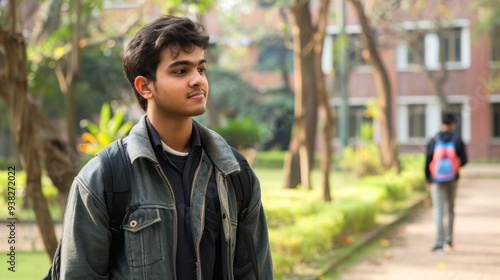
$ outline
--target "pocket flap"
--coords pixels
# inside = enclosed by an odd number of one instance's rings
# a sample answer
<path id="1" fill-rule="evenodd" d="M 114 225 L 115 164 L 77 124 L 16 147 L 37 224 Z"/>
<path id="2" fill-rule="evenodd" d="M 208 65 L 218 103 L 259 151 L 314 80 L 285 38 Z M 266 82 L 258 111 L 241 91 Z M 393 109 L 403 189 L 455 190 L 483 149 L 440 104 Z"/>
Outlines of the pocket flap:
<path id="1" fill-rule="evenodd" d="M 130 214 L 130 215 L 123 225 L 123 229 L 130 232 L 135 233 L 161 221 L 159 209 L 154 209 L 140 208 Z"/>

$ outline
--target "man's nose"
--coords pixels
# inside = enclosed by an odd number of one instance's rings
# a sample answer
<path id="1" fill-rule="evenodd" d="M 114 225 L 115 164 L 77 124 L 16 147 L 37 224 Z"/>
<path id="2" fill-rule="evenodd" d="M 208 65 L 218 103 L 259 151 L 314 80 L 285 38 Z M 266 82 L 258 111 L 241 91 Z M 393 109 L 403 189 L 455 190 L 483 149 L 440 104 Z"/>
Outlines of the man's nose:
<path id="1" fill-rule="evenodd" d="M 204 74 L 204 72 L 195 71 L 195 72 L 191 77 L 190 82 L 190 86 L 193 87 L 200 86 L 204 86 L 207 82 L 206 77 Z"/>

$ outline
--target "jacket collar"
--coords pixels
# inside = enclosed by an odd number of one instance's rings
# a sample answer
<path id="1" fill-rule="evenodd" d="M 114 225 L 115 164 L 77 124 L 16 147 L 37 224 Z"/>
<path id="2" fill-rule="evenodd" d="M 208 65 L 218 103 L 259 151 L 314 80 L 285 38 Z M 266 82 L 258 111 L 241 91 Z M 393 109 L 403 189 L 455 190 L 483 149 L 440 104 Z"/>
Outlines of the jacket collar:
<path id="1" fill-rule="evenodd" d="M 219 170 L 225 175 L 238 171 L 240 171 L 239 165 L 232 152 L 231 148 L 222 137 L 212 130 L 193 120 L 194 125 L 198 132 L 202 147 Z M 143 157 L 148 159 L 155 163 L 158 163 L 153 148 L 154 143 L 150 140 L 146 119 L 146 115 L 143 115 L 137 124 L 131 130 L 127 140 L 127 148 L 132 164 L 139 158 Z"/>
<path id="2" fill-rule="evenodd" d="M 156 153 L 163 153 L 164 149 L 162 141 L 156 130 L 153 126 L 150 121 L 146 116 L 145 120 L 148 132 L 148 135 L 151 142 L 153 148 Z M 191 136 L 190 140 L 192 149 L 197 149 L 195 148 L 201 147 L 201 142 L 199 134 L 197 127 L 193 124 L 193 127 Z"/>

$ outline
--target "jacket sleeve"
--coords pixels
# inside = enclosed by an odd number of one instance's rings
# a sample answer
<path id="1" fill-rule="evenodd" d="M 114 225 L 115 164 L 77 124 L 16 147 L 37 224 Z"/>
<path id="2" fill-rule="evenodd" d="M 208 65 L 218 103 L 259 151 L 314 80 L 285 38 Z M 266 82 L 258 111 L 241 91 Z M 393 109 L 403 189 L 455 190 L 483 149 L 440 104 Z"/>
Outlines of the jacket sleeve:
<path id="1" fill-rule="evenodd" d="M 258 265 L 259 279 L 274 279 L 273 268 L 266 217 L 261 200 L 261 192 L 260 183 L 252 169 L 253 192 L 251 200 L 248 207 L 248 211 L 244 217 L 238 222 L 238 227 L 244 227 L 251 230 Z M 248 251 L 243 242 L 243 238 L 239 231 L 238 233 L 233 271 L 234 273 L 234 279 L 238 280 L 245 279 L 255 279 L 255 275 Z"/>
<path id="2" fill-rule="evenodd" d="M 61 279 L 108 279 L 108 269 L 109 247 L 111 236 L 106 208 L 103 196 L 96 196 L 97 191 L 92 192 L 88 184 L 101 184 L 97 189 L 102 186 L 102 181 L 97 178 L 103 176 L 90 176 L 84 176 L 91 179 L 86 182 L 80 177 L 76 177 L 71 188 L 69 196 L 64 219 L 63 232 L 61 247 Z M 93 162 L 93 168 L 85 168 L 79 173 L 86 172 L 94 172 L 94 175 L 101 173 L 95 167 L 100 165 Z M 87 167 L 92 164 L 87 164 Z"/>
<path id="3" fill-rule="evenodd" d="M 432 183 L 432 178 L 429 167 L 431 162 L 433 158 L 433 155 L 435 142 L 434 138 L 427 143 L 425 155 L 425 168 L 424 168 L 426 180 L 428 183 Z"/>
<path id="4" fill-rule="evenodd" d="M 461 162 L 461 166 L 463 166 L 467 164 L 468 160 L 468 158 L 465 145 L 462 139 L 460 138 L 459 138 L 456 145 L 457 147 L 457 156 L 460 158 Z"/>

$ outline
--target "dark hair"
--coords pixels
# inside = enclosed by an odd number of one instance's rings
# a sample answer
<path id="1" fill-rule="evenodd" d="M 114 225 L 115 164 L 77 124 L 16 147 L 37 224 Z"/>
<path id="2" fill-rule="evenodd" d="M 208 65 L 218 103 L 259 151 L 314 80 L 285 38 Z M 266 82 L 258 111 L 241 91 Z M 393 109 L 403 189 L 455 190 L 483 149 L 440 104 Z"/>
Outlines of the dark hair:
<path id="1" fill-rule="evenodd" d="M 161 58 L 160 55 L 162 50 L 168 47 L 173 57 L 177 57 L 181 51 L 190 53 L 196 45 L 204 50 L 208 48 L 209 44 L 209 37 L 202 25 L 186 18 L 171 16 L 162 16 L 140 29 L 134 36 L 128 45 L 123 56 L 123 66 L 125 74 L 132 88 L 141 107 L 146 111 L 147 105 L 147 101 L 139 94 L 134 85 L 135 78 L 138 76 L 143 76 L 154 82 L 156 81 L 156 71 Z"/>
<path id="2" fill-rule="evenodd" d="M 456 122 L 455 115 L 452 111 L 443 111 L 442 113 L 441 120 L 443 124 L 447 124 L 448 125 Z"/>

